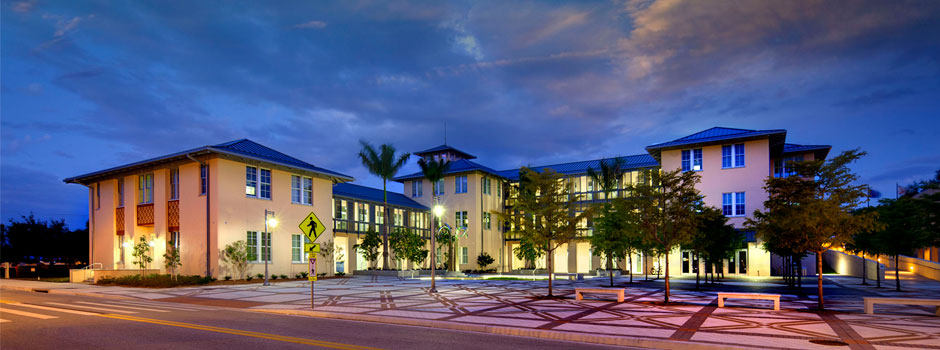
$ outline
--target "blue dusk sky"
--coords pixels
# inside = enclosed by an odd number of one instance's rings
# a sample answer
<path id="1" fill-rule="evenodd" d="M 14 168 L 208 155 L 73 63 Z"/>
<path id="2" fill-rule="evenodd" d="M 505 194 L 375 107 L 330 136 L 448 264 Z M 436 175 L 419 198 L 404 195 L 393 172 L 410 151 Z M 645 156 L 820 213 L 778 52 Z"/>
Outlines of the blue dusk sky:
<path id="1" fill-rule="evenodd" d="M 930 177 L 940 164 L 940 1 L 681 1 L 349 1 L 28 1 L 0 1 L 2 44 L 0 60 L 0 214 L 2 221 L 32 212 L 41 218 L 64 218 L 71 227 L 83 227 L 87 218 L 87 189 L 62 183 L 64 178 L 198 146 L 248 138 L 314 164 L 354 176 L 361 185 L 381 186 L 356 159 L 360 139 L 393 144 L 403 151 L 418 151 L 442 144 L 446 122 L 448 144 L 475 155 L 482 164 L 499 169 L 644 153 L 644 147 L 716 126 L 756 129 L 788 129 L 788 142 L 833 145 L 832 154 L 859 147 L 870 154 L 854 166 L 864 182 L 891 197 L 897 181 L 903 184 Z M 412 160 L 402 174 L 418 169 Z"/>

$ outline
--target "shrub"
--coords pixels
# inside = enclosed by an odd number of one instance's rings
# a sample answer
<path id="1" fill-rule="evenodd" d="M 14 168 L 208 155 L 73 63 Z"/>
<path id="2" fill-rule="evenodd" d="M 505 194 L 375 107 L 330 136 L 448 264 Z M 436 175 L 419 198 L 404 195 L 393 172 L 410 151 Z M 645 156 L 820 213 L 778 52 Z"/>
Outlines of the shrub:
<path id="1" fill-rule="evenodd" d="M 299 278 L 307 278 L 308 276 L 308 272 L 301 272 L 298 274 L 302 277 Z"/>
<path id="2" fill-rule="evenodd" d="M 477 258 L 477 264 L 480 268 L 481 270 L 485 270 L 486 266 L 487 266 L 495 262 L 495 259 L 487 253 L 483 251 Z"/>
<path id="3" fill-rule="evenodd" d="M 233 278 L 230 276 L 224 276 L 224 280 L 227 281 L 231 280 Z"/>
<path id="4" fill-rule="evenodd" d="M 343 272 L 338 272 L 334 275 L 339 276 L 343 276 L 346 274 Z"/>
<path id="5" fill-rule="evenodd" d="M 269 279 L 274 280 L 278 279 L 278 275 L 271 275 L 270 274 Z"/>
<path id="6" fill-rule="evenodd" d="M 220 251 L 220 257 L 223 262 L 230 264 L 238 278 L 244 278 L 248 265 L 249 255 L 246 241 L 240 240 L 227 245 L 222 249 Z"/>
<path id="7" fill-rule="evenodd" d="M 144 277 L 137 275 L 127 276 L 115 278 L 107 278 L 99 280 L 96 284 L 107 285 L 115 285 L 141 287 L 152 287 L 161 288 L 182 286 L 189 285 L 199 285 L 211 282 L 214 278 L 208 278 L 196 275 L 188 276 L 180 276 L 176 279 L 170 275 L 152 274 Z"/>
<path id="8" fill-rule="evenodd" d="M 260 273 L 259 273 L 255 275 L 257 278 L 262 279 L 264 278 L 264 274 Z"/>
<path id="9" fill-rule="evenodd" d="M 280 277 L 282 279 L 288 279 L 288 276 L 285 274 L 281 274 Z"/>
<path id="10" fill-rule="evenodd" d="M 247 276 L 246 279 L 246 281 L 250 281 L 255 277 L 251 276 Z"/>

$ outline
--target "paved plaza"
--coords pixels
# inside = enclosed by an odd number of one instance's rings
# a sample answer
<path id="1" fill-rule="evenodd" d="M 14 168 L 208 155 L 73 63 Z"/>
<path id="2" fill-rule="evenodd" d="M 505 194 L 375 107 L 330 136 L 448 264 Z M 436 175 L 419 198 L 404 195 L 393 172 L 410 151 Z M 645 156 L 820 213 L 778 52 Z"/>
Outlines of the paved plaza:
<path id="1" fill-rule="evenodd" d="M 877 306 L 875 315 L 864 315 L 862 296 L 891 296 L 940 298 L 940 283 L 904 275 L 904 292 L 894 293 L 892 279 L 883 283 L 883 288 L 860 286 L 858 277 L 826 276 L 827 312 L 815 312 L 816 296 L 789 294 L 778 278 L 726 280 L 722 285 L 706 290 L 695 291 L 694 278 L 675 279 L 669 304 L 663 305 L 662 281 L 646 282 L 639 276 L 632 285 L 623 277 L 614 281 L 617 285 L 626 287 L 626 301 L 618 304 L 613 295 L 589 295 L 582 301 L 575 301 L 573 288 L 580 286 L 607 287 L 607 278 L 597 278 L 580 281 L 559 280 L 555 282 L 555 298 L 545 298 L 547 281 L 491 280 L 438 280 L 438 294 L 428 294 L 429 280 L 371 276 L 329 279 L 316 281 L 315 308 L 319 315 L 326 313 L 354 319 L 374 320 L 377 315 L 386 319 L 447 321 L 440 323 L 497 326 L 568 333 L 619 336 L 722 346 L 732 345 L 779 349 L 830 349 L 841 342 L 857 349 L 900 349 L 919 348 L 940 349 L 940 317 L 935 316 L 933 307 L 911 306 Z M 84 287 L 83 293 L 262 310 L 310 310 L 310 288 L 307 282 L 287 281 L 265 286 L 257 284 L 160 289 L 140 289 L 113 287 Z M 717 308 L 716 290 L 778 292 L 782 294 L 780 311 L 773 311 L 771 301 L 729 299 L 725 308 Z M 804 286 L 811 294 L 815 280 L 806 278 Z"/>

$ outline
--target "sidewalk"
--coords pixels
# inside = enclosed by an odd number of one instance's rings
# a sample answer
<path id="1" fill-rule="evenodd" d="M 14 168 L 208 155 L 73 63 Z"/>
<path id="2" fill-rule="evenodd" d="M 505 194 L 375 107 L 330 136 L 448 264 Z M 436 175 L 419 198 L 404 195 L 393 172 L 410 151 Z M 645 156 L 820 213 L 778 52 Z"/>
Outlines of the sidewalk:
<path id="1" fill-rule="evenodd" d="M 833 347 L 810 341 L 839 341 L 858 349 L 940 348 L 940 317 L 933 316 L 933 308 L 914 306 L 879 306 L 875 315 L 864 315 L 861 295 L 877 295 L 928 298 L 940 298 L 940 283 L 933 281 L 905 280 L 904 288 L 912 292 L 895 293 L 892 288 L 859 287 L 857 277 L 825 276 L 832 286 L 826 290 L 853 292 L 826 296 L 827 312 L 822 314 L 808 310 L 816 305 L 815 295 L 803 296 L 784 294 L 781 299 L 781 311 L 772 311 L 770 302 L 730 299 L 726 308 L 717 308 L 716 292 L 710 291 L 674 290 L 669 299 L 675 303 L 662 306 L 663 290 L 652 283 L 637 283 L 627 286 L 627 300 L 622 304 L 603 296 L 598 299 L 573 300 L 573 288 L 577 286 L 607 286 L 608 280 L 555 281 L 555 299 L 540 298 L 547 292 L 547 281 L 473 280 L 438 280 L 438 294 L 427 294 L 430 281 L 389 277 L 363 276 L 316 281 L 315 310 L 311 311 L 309 283 L 303 282 L 276 282 L 266 288 L 258 284 L 157 289 L 148 289 L 75 285 L 53 289 L 65 293 L 136 298 L 244 308 L 248 310 L 466 330 L 622 345 L 692 349 L 739 346 L 775 349 L 829 349 Z M 758 281 L 763 287 L 781 286 L 772 279 Z M 55 285 L 51 283 L 14 281 L 33 284 Z M 620 285 L 628 285 L 622 277 L 615 282 Z M 9 283 L 0 283 L 4 289 Z"/>

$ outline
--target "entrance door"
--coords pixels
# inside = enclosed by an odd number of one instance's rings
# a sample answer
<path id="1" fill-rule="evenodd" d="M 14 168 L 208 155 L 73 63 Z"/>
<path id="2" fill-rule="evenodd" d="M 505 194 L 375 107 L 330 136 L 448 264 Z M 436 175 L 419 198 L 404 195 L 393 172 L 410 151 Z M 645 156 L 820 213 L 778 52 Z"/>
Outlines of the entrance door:
<path id="1" fill-rule="evenodd" d="M 690 251 L 682 251 L 682 265 L 681 269 L 683 274 L 687 274 L 691 273 L 691 255 L 692 255 Z"/>
<path id="2" fill-rule="evenodd" d="M 730 274 L 735 274 L 736 272 L 736 254 L 732 254 L 732 255 L 728 260 L 727 269 L 727 273 Z"/>
<path id="3" fill-rule="evenodd" d="M 747 250 L 741 250 L 737 252 L 738 254 L 738 270 L 740 274 L 747 274 Z"/>

